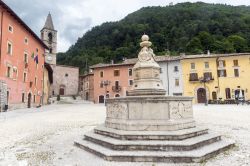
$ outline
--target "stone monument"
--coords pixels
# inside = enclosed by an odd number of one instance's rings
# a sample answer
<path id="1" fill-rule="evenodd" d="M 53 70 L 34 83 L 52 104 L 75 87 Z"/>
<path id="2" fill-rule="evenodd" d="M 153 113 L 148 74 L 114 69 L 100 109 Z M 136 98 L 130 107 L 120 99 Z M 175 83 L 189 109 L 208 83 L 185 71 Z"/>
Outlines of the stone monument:
<path id="1" fill-rule="evenodd" d="M 97 127 L 92 131 L 86 134 L 83 140 L 75 141 L 75 145 L 110 161 L 161 162 L 200 162 L 207 159 L 232 146 L 232 142 L 225 141 L 221 140 L 221 136 L 213 133 L 208 132 L 207 128 L 196 127 L 195 121 L 193 117 L 192 101 L 192 97 L 183 97 L 165 96 L 165 92 L 160 79 L 160 66 L 155 62 L 153 50 L 149 47 L 152 45 L 147 35 L 143 35 L 140 45 L 142 48 L 138 56 L 138 60 L 133 69 L 134 84 L 132 90 L 128 92 L 128 96 L 124 97 L 107 99 L 106 104 L 107 114 L 105 124 Z"/>

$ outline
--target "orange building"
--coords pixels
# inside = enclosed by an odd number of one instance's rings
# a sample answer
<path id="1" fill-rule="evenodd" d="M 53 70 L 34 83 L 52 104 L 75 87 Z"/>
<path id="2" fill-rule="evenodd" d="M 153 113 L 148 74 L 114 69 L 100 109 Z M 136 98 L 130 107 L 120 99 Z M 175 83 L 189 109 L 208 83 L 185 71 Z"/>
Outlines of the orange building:
<path id="1" fill-rule="evenodd" d="M 16 15 L 14 11 L 7 6 L 3 1 L 0 1 L 0 64 L 0 80 L 4 81 L 7 85 L 7 102 L 12 108 L 19 107 L 27 107 L 33 106 L 40 105 L 42 101 L 43 89 L 43 80 L 44 60 L 45 50 L 47 47 L 33 31 Z"/>
<path id="2" fill-rule="evenodd" d="M 129 62 L 130 61 L 126 61 L 120 64 L 98 64 L 90 67 L 93 69 L 94 77 L 94 102 L 97 103 L 104 103 L 105 99 L 105 95 L 107 98 L 112 97 L 119 97 L 126 96 L 126 91 L 130 89 L 132 87 L 133 81 L 132 73 L 132 69 L 135 63 L 134 59 L 133 61 Z"/>

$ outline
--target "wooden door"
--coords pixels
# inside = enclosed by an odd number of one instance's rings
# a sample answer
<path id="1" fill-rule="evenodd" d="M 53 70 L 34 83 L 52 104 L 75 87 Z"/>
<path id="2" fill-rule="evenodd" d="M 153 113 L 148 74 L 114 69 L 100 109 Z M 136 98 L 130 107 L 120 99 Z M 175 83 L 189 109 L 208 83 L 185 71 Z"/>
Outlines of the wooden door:
<path id="1" fill-rule="evenodd" d="M 201 89 L 198 89 L 197 93 L 197 97 L 198 103 L 205 103 L 206 101 L 206 90 L 203 88 L 199 88 Z"/>
<path id="2" fill-rule="evenodd" d="M 65 93 L 65 92 L 64 88 L 60 88 L 59 93 L 59 94 L 63 96 Z"/>
<path id="3" fill-rule="evenodd" d="M 29 93 L 28 96 L 28 108 L 31 108 L 31 93 Z"/>

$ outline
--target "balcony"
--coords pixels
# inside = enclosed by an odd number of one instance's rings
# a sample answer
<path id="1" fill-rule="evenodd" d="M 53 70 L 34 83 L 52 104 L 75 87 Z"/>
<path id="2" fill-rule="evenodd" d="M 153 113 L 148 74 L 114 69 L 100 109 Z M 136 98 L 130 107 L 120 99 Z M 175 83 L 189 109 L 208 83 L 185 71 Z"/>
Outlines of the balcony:
<path id="1" fill-rule="evenodd" d="M 122 88 L 120 87 L 122 86 L 112 86 L 112 91 L 118 93 L 120 92 Z"/>
<path id="2" fill-rule="evenodd" d="M 189 78 L 190 83 L 191 82 L 196 82 L 200 80 L 197 78 Z"/>

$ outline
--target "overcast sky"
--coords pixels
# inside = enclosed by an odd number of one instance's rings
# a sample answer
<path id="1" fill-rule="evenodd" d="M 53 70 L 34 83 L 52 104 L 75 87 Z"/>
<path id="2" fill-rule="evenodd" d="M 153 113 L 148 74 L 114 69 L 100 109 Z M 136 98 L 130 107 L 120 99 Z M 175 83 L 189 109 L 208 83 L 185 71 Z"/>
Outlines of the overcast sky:
<path id="1" fill-rule="evenodd" d="M 38 36 L 40 36 L 40 31 L 44 25 L 47 16 L 49 12 L 51 12 L 56 30 L 58 30 L 58 51 L 63 52 L 67 50 L 71 45 L 75 43 L 78 37 L 82 37 L 85 32 L 89 30 L 94 26 L 102 24 L 104 22 L 111 21 L 115 21 L 119 20 L 123 18 L 128 14 L 146 6 L 165 6 L 172 2 L 176 3 L 189 1 L 190 2 L 196 2 L 196 0 L 2 0 L 6 3 L 17 13 Z M 219 3 L 235 5 L 250 5 L 250 0 L 199 0 L 201 1 L 211 3 Z"/>

